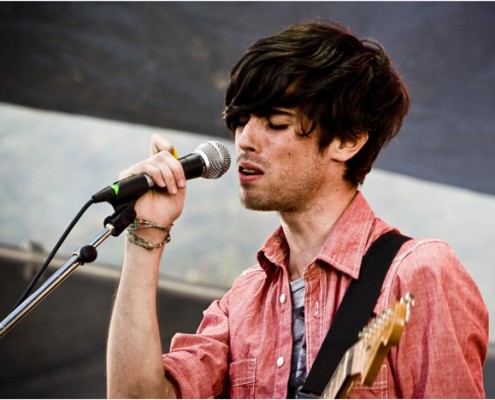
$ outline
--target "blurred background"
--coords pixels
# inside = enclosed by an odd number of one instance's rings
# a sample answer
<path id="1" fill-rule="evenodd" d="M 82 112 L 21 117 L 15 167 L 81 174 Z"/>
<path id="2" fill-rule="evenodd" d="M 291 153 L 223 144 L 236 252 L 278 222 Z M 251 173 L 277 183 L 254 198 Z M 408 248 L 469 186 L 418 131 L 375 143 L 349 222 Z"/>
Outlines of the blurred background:
<path id="1" fill-rule="evenodd" d="M 293 22 L 320 17 L 337 20 L 349 25 L 357 36 L 377 38 L 391 55 L 410 89 L 412 105 L 401 134 L 383 151 L 361 189 L 378 215 L 410 236 L 439 238 L 450 243 L 476 281 L 492 315 L 495 310 L 492 245 L 495 216 L 495 112 L 495 54 L 491 48 L 494 40 L 495 4 L 490 2 L 155 2 L 1 2 L 0 15 L 0 321 L 7 315 L 68 224 L 91 195 L 116 180 L 119 171 L 147 156 L 151 133 L 163 134 L 175 144 L 181 156 L 189 153 L 206 140 L 221 140 L 234 152 L 230 135 L 222 122 L 223 94 L 231 67 L 256 38 L 279 31 Z M 105 348 L 109 316 L 119 274 L 123 236 L 110 238 L 98 250 L 97 262 L 80 267 L 0 341 L 0 398 L 105 398 Z M 176 225 L 161 272 L 159 304 L 164 352 L 176 331 L 194 331 L 206 305 L 223 294 L 240 272 L 255 262 L 256 250 L 278 223 L 275 214 L 245 211 L 239 204 L 235 171 L 233 167 L 222 179 L 190 181 L 184 215 Z M 103 220 L 114 211 L 107 203 L 93 206 L 77 225 L 45 275 L 50 276 L 73 252 L 103 230 Z M 495 348 L 491 345 L 485 371 L 487 397 L 495 397 Z M 492 320 L 490 342 L 495 342 Z"/>

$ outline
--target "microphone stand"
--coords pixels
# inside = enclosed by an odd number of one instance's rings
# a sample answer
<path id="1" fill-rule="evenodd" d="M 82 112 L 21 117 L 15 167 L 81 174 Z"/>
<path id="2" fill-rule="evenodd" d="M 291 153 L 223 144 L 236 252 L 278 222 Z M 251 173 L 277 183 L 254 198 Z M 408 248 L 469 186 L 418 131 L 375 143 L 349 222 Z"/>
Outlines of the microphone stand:
<path id="1" fill-rule="evenodd" d="M 136 216 L 134 208 L 135 200 L 122 204 L 112 204 L 116 212 L 105 219 L 104 224 L 105 228 L 99 233 L 86 245 L 81 247 L 74 251 L 71 258 L 52 275 L 34 292 L 13 310 L 4 320 L 0 322 L 0 339 L 17 323 L 59 285 L 79 266 L 85 263 L 93 262 L 97 257 L 96 247 L 100 246 L 109 236 L 119 236 L 127 226 L 133 222 Z"/>

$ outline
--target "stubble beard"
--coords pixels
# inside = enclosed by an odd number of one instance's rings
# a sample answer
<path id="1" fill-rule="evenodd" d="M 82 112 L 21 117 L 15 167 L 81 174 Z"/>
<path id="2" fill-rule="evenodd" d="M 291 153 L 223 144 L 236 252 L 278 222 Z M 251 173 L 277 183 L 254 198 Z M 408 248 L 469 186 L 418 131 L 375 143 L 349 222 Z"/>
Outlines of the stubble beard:
<path id="1" fill-rule="evenodd" d="M 240 199 L 241 205 L 245 208 L 249 210 L 258 211 L 277 211 L 277 207 L 264 199 L 257 197 L 248 197 L 241 194 Z"/>
<path id="2" fill-rule="evenodd" d="M 242 206 L 249 210 L 258 211 L 278 211 L 281 205 L 280 202 L 273 198 L 272 194 L 265 191 L 261 193 L 250 193 L 249 190 L 241 187 L 239 196 L 240 200 Z"/>
<path id="3" fill-rule="evenodd" d="M 267 212 L 272 211 L 280 213 L 288 212 L 292 212 L 296 210 L 300 201 L 296 197 L 295 199 L 293 193 L 282 193 L 276 190 L 270 190 L 259 193 L 251 193 L 246 189 L 240 188 L 240 201 L 242 206 L 249 210 L 258 211 L 263 211 Z"/>

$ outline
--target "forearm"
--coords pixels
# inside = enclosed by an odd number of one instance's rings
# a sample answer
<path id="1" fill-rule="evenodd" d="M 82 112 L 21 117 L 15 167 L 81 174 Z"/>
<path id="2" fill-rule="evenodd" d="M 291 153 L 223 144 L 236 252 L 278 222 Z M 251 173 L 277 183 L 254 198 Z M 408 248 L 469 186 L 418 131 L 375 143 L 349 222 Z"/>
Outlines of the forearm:
<path id="1" fill-rule="evenodd" d="M 127 242 L 122 270 L 122 275 L 116 297 L 110 325 L 107 352 L 107 378 L 108 398 L 130 398 L 134 397 L 157 398 L 172 398 L 176 396 L 172 386 L 164 376 L 162 357 L 162 350 L 157 317 L 156 304 L 156 293 L 160 258 L 162 250 L 156 249 L 149 251 Z"/>
<path id="2" fill-rule="evenodd" d="M 132 239 L 134 243 L 126 241 L 122 273 L 110 324 L 107 351 L 107 374 L 108 396 L 122 398 L 140 397 L 149 398 L 175 398 L 174 388 L 164 375 L 163 361 L 156 306 L 156 297 L 160 259 L 163 251 L 164 240 L 169 233 L 169 227 L 180 215 L 183 209 L 186 191 L 184 172 L 180 164 L 172 154 L 174 148 L 172 144 L 158 135 L 153 135 L 151 142 L 151 154 L 149 158 L 130 167 L 119 175 L 119 179 L 142 173 L 148 174 L 159 188 L 168 190 L 150 190 L 139 198 L 134 206 L 137 216 L 142 219 L 153 223 L 152 227 L 134 227 L 131 231 L 138 231 Z M 143 243 L 136 238 L 150 242 L 155 248 L 150 250 L 140 247 Z"/>

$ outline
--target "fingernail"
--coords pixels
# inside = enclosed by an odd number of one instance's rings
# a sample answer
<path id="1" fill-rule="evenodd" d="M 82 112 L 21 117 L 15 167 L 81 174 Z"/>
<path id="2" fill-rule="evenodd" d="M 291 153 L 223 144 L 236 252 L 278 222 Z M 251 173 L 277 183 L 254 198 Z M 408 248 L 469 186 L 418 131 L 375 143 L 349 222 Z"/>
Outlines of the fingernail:
<path id="1" fill-rule="evenodd" d="M 180 179 L 178 182 L 178 186 L 182 189 L 183 187 L 184 189 L 186 185 L 186 181 L 184 179 Z"/>

